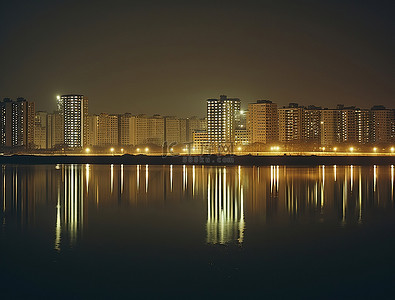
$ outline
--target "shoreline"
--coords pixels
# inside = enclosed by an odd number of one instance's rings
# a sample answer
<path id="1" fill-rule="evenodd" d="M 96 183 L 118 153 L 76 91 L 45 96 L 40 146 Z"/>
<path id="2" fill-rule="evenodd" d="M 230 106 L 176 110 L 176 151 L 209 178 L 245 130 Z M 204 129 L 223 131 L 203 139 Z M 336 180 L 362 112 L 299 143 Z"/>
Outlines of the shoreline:
<path id="1" fill-rule="evenodd" d="M 173 156 L 151 155 L 133 155 L 125 154 L 123 155 L 59 155 L 6 155 L 0 156 L 0 164 L 28 164 L 26 165 L 39 164 L 112 164 L 141 165 L 145 164 L 152 165 L 203 165 L 218 166 L 231 165 L 254 166 L 285 165 L 387 165 L 391 165 L 395 164 L 395 155 L 378 156 L 318 156 L 312 155 L 308 156 L 298 155 L 281 155 L 265 156 L 243 155 L 187 155 Z"/>

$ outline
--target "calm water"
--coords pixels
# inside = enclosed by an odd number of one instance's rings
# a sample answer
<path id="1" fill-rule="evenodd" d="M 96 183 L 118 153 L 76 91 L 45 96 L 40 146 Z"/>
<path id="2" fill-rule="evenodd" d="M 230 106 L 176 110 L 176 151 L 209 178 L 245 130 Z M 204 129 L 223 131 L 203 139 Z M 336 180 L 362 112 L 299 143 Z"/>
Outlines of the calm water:
<path id="1" fill-rule="evenodd" d="M 259 298 L 366 298 L 389 297 L 395 290 L 395 237 L 394 166 L 344 166 L 287 167 L 283 166 L 258 167 L 150 166 L 103 165 L 7 166 L 1 168 L 0 235 L 0 294 L 10 297 L 85 298 L 135 297 L 140 298 Z"/>

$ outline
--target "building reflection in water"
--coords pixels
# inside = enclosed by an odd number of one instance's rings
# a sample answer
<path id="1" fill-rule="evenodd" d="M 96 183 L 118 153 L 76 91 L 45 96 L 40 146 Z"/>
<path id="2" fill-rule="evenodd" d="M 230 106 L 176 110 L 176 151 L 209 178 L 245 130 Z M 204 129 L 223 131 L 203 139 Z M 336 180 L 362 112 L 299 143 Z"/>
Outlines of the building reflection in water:
<path id="1" fill-rule="evenodd" d="M 235 241 L 239 243 L 243 243 L 244 233 L 244 209 L 243 186 L 240 181 L 241 173 L 240 175 L 241 169 L 239 167 L 237 178 L 232 171 L 228 176 L 226 167 L 221 168 L 215 168 L 208 173 L 207 184 L 207 243 L 222 244 Z"/>
<path id="2" fill-rule="evenodd" d="M 195 203 L 200 205 L 196 214 L 203 213 L 207 243 L 244 243 L 245 230 L 250 222 L 262 224 L 262 226 L 298 222 L 312 223 L 325 222 L 343 226 L 368 222 L 370 217 L 385 210 L 394 208 L 394 166 L 331 166 L 297 167 L 283 166 L 249 167 L 233 166 L 223 167 L 180 165 L 163 166 L 93 165 L 81 165 L 32 166 L 6 165 L 1 166 L 0 219 L 3 229 L 11 227 L 20 230 L 38 227 L 54 237 L 54 248 L 58 251 L 74 246 L 83 235 L 88 215 L 115 208 L 123 210 L 145 207 L 172 209 L 176 208 L 178 203 Z"/>

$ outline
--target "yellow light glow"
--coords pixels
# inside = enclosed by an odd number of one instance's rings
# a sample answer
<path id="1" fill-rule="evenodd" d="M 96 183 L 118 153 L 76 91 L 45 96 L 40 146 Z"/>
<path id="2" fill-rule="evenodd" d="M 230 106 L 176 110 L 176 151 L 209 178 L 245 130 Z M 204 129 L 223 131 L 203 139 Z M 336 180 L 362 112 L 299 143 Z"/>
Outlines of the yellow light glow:
<path id="1" fill-rule="evenodd" d="M 375 153 L 377 151 L 377 147 L 374 147 L 373 150 Z"/>
<path id="2" fill-rule="evenodd" d="M 85 151 L 86 153 L 90 153 L 90 148 L 86 148 Z"/>
<path id="3" fill-rule="evenodd" d="M 238 147 L 237 150 L 240 151 L 243 149 L 240 147 Z"/>
<path id="4" fill-rule="evenodd" d="M 149 148 L 147 146 L 145 149 L 145 152 L 148 152 L 149 150 Z"/>
<path id="5" fill-rule="evenodd" d="M 138 151 L 136 152 L 140 152 L 140 148 L 135 149 Z"/>
<path id="6" fill-rule="evenodd" d="M 170 151 L 173 152 L 175 150 L 172 148 L 170 148 Z"/>
<path id="7" fill-rule="evenodd" d="M 394 146 L 393 148 L 392 146 L 390 149 L 391 152 L 394 152 L 395 150 Z"/>
<path id="8" fill-rule="evenodd" d="M 56 96 L 57 100 L 60 100 L 60 96 L 58 95 Z"/>
<path id="9" fill-rule="evenodd" d="M 111 149 L 110 147 L 110 151 L 113 152 L 116 150 L 112 147 Z"/>
<path id="10" fill-rule="evenodd" d="M 324 147 L 322 149 L 324 152 L 326 148 Z"/>
<path id="11" fill-rule="evenodd" d="M 334 147 L 333 150 L 336 151 L 337 151 L 337 147 Z"/>
<path id="12" fill-rule="evenodd" d="M 352 152 L 354 151 L 354 147 L 350 147 L 349 149 L 351 153 Z"/>

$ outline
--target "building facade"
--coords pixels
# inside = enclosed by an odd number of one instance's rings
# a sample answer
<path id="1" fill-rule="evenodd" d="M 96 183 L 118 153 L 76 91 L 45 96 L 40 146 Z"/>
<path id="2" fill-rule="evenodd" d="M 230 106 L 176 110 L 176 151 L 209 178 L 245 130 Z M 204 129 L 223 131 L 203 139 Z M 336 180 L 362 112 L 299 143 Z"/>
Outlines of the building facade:
<path id="1" fill-rule="evenodd" d="M 226 151 L 233 152 L 233 148 L 235 141 L 235 132 L 237 121 L 240 117 L 241 100 L 237 98 L 229 98 L 222 94 L 219 99 L 207 99 L 207 129 L 208 143 L 210 150 L 210 152 L 215 153 Z"/>

